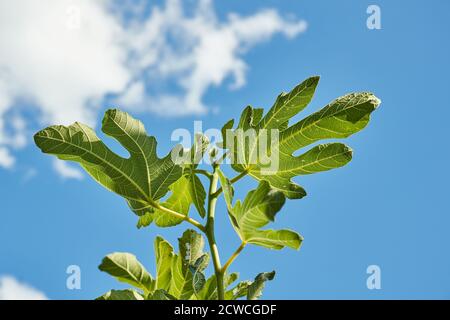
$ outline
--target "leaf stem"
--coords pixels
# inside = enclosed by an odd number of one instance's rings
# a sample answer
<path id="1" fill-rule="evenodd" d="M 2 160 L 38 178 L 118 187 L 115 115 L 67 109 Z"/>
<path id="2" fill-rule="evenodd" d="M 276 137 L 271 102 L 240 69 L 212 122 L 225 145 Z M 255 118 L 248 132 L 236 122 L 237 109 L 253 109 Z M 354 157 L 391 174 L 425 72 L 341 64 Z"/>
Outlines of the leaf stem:
<path id="1" fill-rule="evenodd" d="M 155 204 L 154 206 L 155 208 L 174 216 L 184 220 L 185 221 L 193 225 L 199 229 L 204 232 L 206 232 L 206 227 L 204 226 L 199 222 L 194 219 L 190 218 L 190 217 L 170 209 L 165 207 L 158 204 Z"/>
<path id="2" fill-rule="evenodd" d="M 206 170 L 199 169 L 195 169 L 194 172 L 198 174 L 201 174 L 205 176 L 210 179 L 212 178 L 212 174 Z"/>
<path id="3" fill-rule="evenodd" d="M 218 249 L 216 244 L 215 235 L 214 223 L 215 217 L 215 209 L 217 201 L 217 197 L 215 194 L 217 190 L 218 179 L 218 175 L 217 171 L 218 165 L 214 163 L 213 168 L 213 172 L 208 195 L 208 204 L 207 221 L 205 226 L 206 230 L 205 234 L 206 234 L 213 262 L 216 278 L 217 284 L 218 300 L 224 300 L 224 282 L 223 280 L 224 276 L 221 265 Z"/>
<path id="4" fill-rule="evenodd" d="M 238 256 L 245 247 L 247 243 L 244 240 L 240 245 L 227 261 L 222 268 L 222 273 L 225 274 L 225 273 L 228 268 L 232 263 Z"/>
<path id="5" fill-rule="evenodd" d="M 238 181 L 244 177 L 248 174 L 248 171 L 243 171 L 238 175 L 231 179 L 230 178 L 230 183 L 233 184 Z M 223 189 L 221 186 L 214 194 L 214 197 L 217 197 L 222 193 Z"/>

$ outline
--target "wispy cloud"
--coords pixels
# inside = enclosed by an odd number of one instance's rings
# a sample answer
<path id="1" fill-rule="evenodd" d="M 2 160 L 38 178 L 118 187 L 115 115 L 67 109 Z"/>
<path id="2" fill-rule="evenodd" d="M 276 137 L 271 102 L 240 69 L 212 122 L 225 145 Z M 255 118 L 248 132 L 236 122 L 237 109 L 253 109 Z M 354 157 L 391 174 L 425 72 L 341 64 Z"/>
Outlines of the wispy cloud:
<path id="1" fill-rule="evenodd" d="M 44 293 L 32 287 L 27 284 L 20 282 L 12 276 L 7 276 L 3 275 L 5 276 L 0 276 L 0 300 L 46 300 L 48 299 Z"/>
<path id="2" fill-rule="evenodd" d="M 6 168 L 10 168 L 14 165 L 15 161 L 15 159 L 11 154 L 8 148 L 0 146 L 0 166 Z"/>
<path id="3" fill-rule="evenodd" d="M 131 26 L 127 38 L 127 44 L 134 57 L 131 68 L 136 71 L 134 78 L 120 101 L 129 107 L 152 111 L 166 115 L 181 115 L 191 113 L 204 113 L 208 109 L 202 99 L 210 86 L 219 86 L 229 77 L 232 81 L 231 89 L 236 89 L 244 86 L 247 65 L 243 58 L 246 52 L 255 45 L 267 40 L 278 32 L 292 39 L 306 29 L 306 22 L 283 18 L 276 10 L 270 9 L 261 10 L 250 16 L 242 17 L 232 12 L 224 22 L 218 19 L 210 0 L 199 1 L 193 13 L 189 15 L 185 12 L 179 0 L 168 0 L 163 8 L 155 7 L 144 22 Z M 174 84 L 179 94 L 174 94 L 173 86 L 166 90 L 160 86 L 153 90 L 151 85 L 162 82 Z"/>
<path id="4" fill-rule="evenodd" d="M 210 0 L 190 1 L 188 12 L 180 0 L 166 0 L 162 6 L 149 5 L 148 1 L 74 0 L 17 0 L 12 3 L 0 2 L 0 115 L 0 166 L 11 167 L 15 164 L 11 149 L 24 145 L 24 134 L 27 124 L 16 110 L 20 107 L 27 106 L 39 111 L 37 122 L 41 125 L 52 123 L 67 124 L 76 120 L 93 125 L 106 96 L 125 109 L 143 112 L 152 112 L 167 116 L 205 113 L 209 109 L 202 99 L 210 87 L 223 85 L 226 79 L 231 79 L 230 89 L 237 89 L 245 85 L 248 66 L 244 58 L 249 49 L 279 33 L 291 39 L 306 30 L 306 22 L 293 18 L 286 18 L 274 9 L 265 9 L 244 17 L 232 12 L 224 19 L 219 19 Z M 64 171 L 59 163 L 55 168 L 63 174 L 69 172 L 68 177 L 79 178 L 73 171 Z"/>
<path id="5" fill-rule="evenodd" d="M 82 180 L 83 176 L 82 172 L 78 169 L 68 164 L 68 163 L 58 159 L 53 159 L 53 167 L 58 174 L 64 179 L 71 179 Z"/>

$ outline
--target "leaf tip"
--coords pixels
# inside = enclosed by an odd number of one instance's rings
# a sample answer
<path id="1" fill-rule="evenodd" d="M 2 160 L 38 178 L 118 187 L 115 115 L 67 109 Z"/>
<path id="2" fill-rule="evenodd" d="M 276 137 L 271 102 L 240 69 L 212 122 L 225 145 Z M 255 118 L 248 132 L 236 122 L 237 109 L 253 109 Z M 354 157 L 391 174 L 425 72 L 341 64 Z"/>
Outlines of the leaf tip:
<path id="1" fill-rule="evenodd" d="M 311 77 L 310 76 L 310 81 L 316 84 L 320 81 L 320 75 L 315 75 Z"/>
<path id="2" fill-rule="evenodd" d="M 375 110 L 377 108 L 378 108 L 382 101 L 381 100 L 381 99 L 374 95 L 373 96 L 373 102 Z"/>
<path id="3" fill-rule="evenodd" d="M 298 251 L 302 246 L 304 240 L 303 236 L 299 235 L 301 234 L 296 234 L 298 235 L 298 239 L 296 240 L 298 240 L 295 244 L 295 245 L 294 249 Z"/>
<path id="4" fill-rule="evenodd" d="M 365 93 L 367 96 L 366 100 L 373 108 L 373 110 L 377 109 L 381 103 L 381 99 L 379 98 L 374 94 L 370 92 L 365 92 Z"/>

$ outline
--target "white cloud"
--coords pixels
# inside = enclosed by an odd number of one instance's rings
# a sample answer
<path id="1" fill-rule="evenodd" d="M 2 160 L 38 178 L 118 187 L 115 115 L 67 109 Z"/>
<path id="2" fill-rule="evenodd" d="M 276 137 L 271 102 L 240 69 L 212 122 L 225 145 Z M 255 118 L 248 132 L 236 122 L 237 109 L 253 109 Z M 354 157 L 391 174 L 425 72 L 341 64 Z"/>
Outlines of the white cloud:
<path id="1" fill-rule="evenodd" d="M 9 160 L 3 160 L 3 166 L 11 161 L 11 149 L 23 146 L 26 140 L 24 133 L 28 124 L 23 122 L 17 110 L 17 105 L 33 107 L 39 111 L 39 126 L 54 123 L 67 124 L 76 120 L 94 125 L 105 96 L 115 97 L 116 103 L 123 108 L 136 111 L 158 113 L 165 116 L 206 113 L 208 109 L 203 100 L 204 95 L 211 86 L 221 86 L 227 78 L 232 80 L 231 89 L 236 89 L 245 85 L 248 66 L 243 57 L 251 47 L 270 38 L 277 33 L 293 38 L 305 30 L 306 22 L 281 16 L 275 9 L 265 9 L 245 17 L 232 13 L 222 20 L 217 17 L 211 0 L 190 1 L 184 8 L 180 0 L 166 0 L 163 6 L 152 5 L 151 10 L 143 10 L 150 3 L 145 1 L 81 0 L 15 0 L 14 2 L 0 1 L 0 103 L 0 145 L 3 155 L 10 155 Z M 76 179 L 78 174 L 68 174 Z"/>
<path id="2" fill-rule="evenodd" d="M 211 0 L 198 1 L 198 6 L 190 16 L 185 13 L 179 0 L 167 0 L 164 8 L 154 7 L 147 20 L 132 27 L 127 42 L 134 55 L 133 69 L 138 70 L 137 74 L 146 76 L 138 76 L 131 88 L 135 90 L 133 107 L 142 110 L 149 109 L 163 115 L 177 115 L 206 112 L 207 108 L 202 99 L 209 87 L 221 85 L 229 76 L 233 81 L 231 88 L 237 89 L 244 85 L 247 66 L 242 57 L 252 46 L 267 40 L 277 32 L 291 38 L 306 30 L 306 23 L 302 21 L 286 20 L 277 11 L 270 9 L 262 10 L 248 17 L 242 17 L 236 14 L 229 14 L 228 18 L 222 22 L 217 19 Z M 154 94 L 151 90 L 136 90 L 143 88 L 149 76 L 154 79 L 155 84 L 163 80 L 175 84 L 180 94 L 174 95 L 171 88 L 166 92 L 158 88 Z M 128 99 L 118 99 L 127 106 Z M 124 97 L 128 98 L 129 92 L 125 92 Z M 150 79 L 149 88 L 153 84 Z"/>
<path id="3" fill-rule="evenodd" d="M 83 175 L 81 171 L 70 164 L 61 160 L 57 159 L 53 159 L 53 167 L 59 174 L 62 178 L 67 179 L 72 179 L 81 180 L 83 179 Z"/>
<path id="4" fill-rule="evenodd" d="M 10 168 L 14 165 L 15 161 L 15 158 L 11 155 L 10 150 L 5 147 L 1 147 L 0 145 L 0 167 L 9 168 Z"/>
<path id="5" fill-rule="evenodd" d="M 0 276 L 0 300 L 46 300 L 48 299 L 45 294 L 38 290 L 32 287 L 27 284 L 17 281 L 14 277 L 10 276 Z"/>
<path id="6" fill-rule="evenodd" d="M 11 148 L 17 148 L 24 145 L 24 124 L 17 121 L 17 117 L 14 113 L 18 100 L 25 101 L 27 105 L 37 107 L 40 114 L 39 125 L 54 123 L 68 124 L 76 119 L 94 125 L 100 100 L 109 92 L 123 91 L 129 81 L 130 73 L 125 65 L 126 53 L 120 46 L 116 36 L 122 32 L 116 19 L 105 10 L 106 1 L 35 0 L 18 0 L 13 2 L 0 1 L 0 147 L 4 150 L 1 154 L 2 163 L 10 166 L 11 158 L 4 157 Z M 77 13 L 81 21 L 77 27 Z"/>

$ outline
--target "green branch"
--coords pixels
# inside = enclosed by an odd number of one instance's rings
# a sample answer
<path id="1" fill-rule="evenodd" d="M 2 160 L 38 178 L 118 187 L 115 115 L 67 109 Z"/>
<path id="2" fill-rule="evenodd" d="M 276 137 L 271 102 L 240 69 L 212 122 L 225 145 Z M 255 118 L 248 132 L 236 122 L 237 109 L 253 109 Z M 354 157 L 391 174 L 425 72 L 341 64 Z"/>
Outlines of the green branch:
<path id="1" fill-rule="evenodd" d="M 215 194 L 217 190 L 218 179 L 218 175 L 217 171 L 218 165 L 213 165 L 214 170 L 211 181 L 208 194 L 208 208 L 207 213 L 206 234 L 213 262 L 216 277 L 218 298 L 220 300 L 224 300 L 224 285 L 223 276 L 219 253 L 216 242 L 215 237 L 215 228 L 214 224 L 215 220 L 215 209 L 217 201 L 217 197 Z"/>

